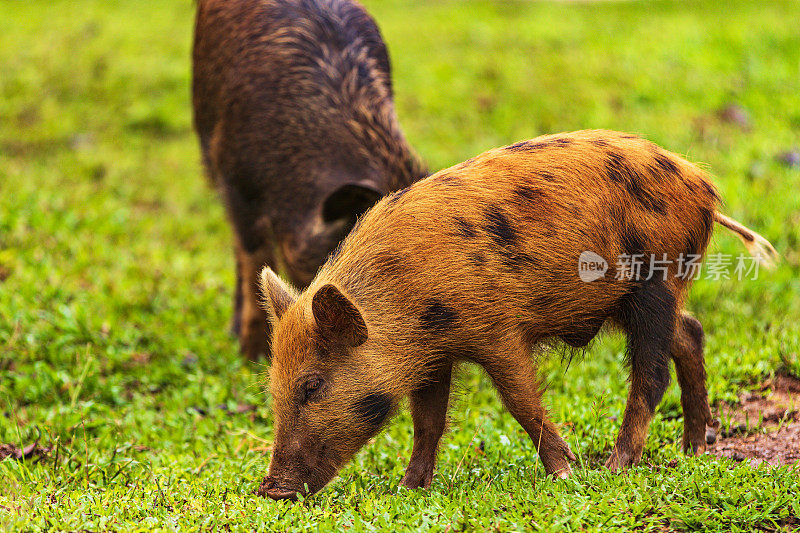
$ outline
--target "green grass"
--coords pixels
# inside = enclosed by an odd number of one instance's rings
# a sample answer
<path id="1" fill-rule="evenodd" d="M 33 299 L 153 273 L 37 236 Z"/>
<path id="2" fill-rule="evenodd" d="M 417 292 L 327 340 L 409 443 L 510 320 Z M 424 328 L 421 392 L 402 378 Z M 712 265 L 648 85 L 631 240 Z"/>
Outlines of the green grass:
<path id="1" fill-rule="evenodd" d="M 555 357 L 544 365 L 553 415 L 580 460 L 573 479 L 560 483 L 546 479 L 531 442 L 500 404 L 487 380 L 478 371 L 466 370 L 431 490 L 411 492 L 397 487 L 413 443 L 410 418 L 404 412 L 320 494 L 299 504 L 269 501 L 252 495 L 267 468 L 272 429 L 269 399 L 259 386 L 264 368 L 243 363 L 227 330 L 233 281 L 231 234 L 221 206 L 202 178 L 189 104 L 189 54 L 194 7 L 190 2 L 27 1 L 0 5 L 0 305 L 0 443 L 28 444 L 36 440 L 54 449 L 42 461 L 0 461 L 0 529 L 118 530 L 181 529 L 371 530 L 690 529 L 737 531 L 783 527 L 800 516 L 800 475 L 790 468 L 755 468 L 709 457 L 688 460 L 679 452 L 682 423 L 677 385 L 670 388 L 654 419 L 641 465 L 619 476 L 601 468 L 618 428 L 626 391 L 621 338 L 607 338 L 568 368 Z M 800 5 L 795 2 L 645 2 L 592 4 L 470 1 L 423 2 L 370 0 L 365 3 L 379 21 L 392 54 L 399 115 L 410 140 L 435 170 L 489 148 L 547 132 L 600 127 L 637 132 L 712 169 L 726 203 L 725 211 L 766 235 L 784 255 L 780 268 L 753 281 L 698 281 L 687 305 L 706 325 L 710 396 L 714 402 L 736 399 L 736 392 L 781 369 L 800 374 L 800 169 L 780 165 L 774 155 L 800 144 Z M 751 131 L 719 120 L 716 111 L 733 102 L 750 113 Z M 710 252 L 740 253 L 739 241 L 719 230 Z M 237 414 L 239 404 L 258 406 L 253 412 Z"/>

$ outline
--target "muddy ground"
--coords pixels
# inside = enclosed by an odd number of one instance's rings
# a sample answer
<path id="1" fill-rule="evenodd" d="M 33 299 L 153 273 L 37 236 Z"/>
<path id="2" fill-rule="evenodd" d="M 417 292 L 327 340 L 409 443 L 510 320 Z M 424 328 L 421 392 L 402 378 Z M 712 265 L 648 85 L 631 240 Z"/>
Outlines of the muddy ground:
<path id="1" fill-rule="evenodd" d="M 717 411 L 723 423 L 716 443 L 708 448 L 709 453 L 721 457 L 726 457 L 736 461 L 749 461 L 754 465 L 764 462 L 774 465 L 794 464 L 800 462 L 800 380 L 789 376 L 780 375 L 767 381 L 755 390 L 741 392 L 738 405 L 721 404 Z"/>

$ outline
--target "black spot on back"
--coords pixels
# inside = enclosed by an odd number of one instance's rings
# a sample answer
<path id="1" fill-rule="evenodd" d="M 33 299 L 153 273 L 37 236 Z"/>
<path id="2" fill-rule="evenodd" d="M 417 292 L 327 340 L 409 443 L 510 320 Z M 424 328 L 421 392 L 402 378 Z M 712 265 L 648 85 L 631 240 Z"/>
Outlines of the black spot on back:
<path id="1" fill-rule="evenodd" d="M 606 164 L 606 173 L 608 178 L 613 182 L 619 184 L 624 184 L 630 181 L 635 180 L 636 176 L 623 156 L 618 153 L 610 150 L 606 155 L 608 160 Z"/>
<path id="2" fill-rule="evenodd" d="M 552 174 L 547 172 L 537 172 L 537 175 L 543 179 L 548 182 L 552 182 L 556 181 L 556 177 Z"/>
<path id="3" fill-rule="evenodd" d="M 447 174 L 442 174 L 434 178 L 437 182 L 445 185 L 449 185 L 453 186 L 458 185 L 460 181 L 457 177 Z"/>
<path id="4" fill-rule="evenodd" d="M 703 187 L 708 195 L 709 196 L 715 200 L 719 200 L 719 197 L 713 186 L 704 179 L 701 178 L 700 181 Z"/>
<path id="5" fill-rule="evenodd" d="M 609 145 L 608 141 L 604 139 L 591 139 L 589 142 L 594 145 L 598 147 L 603 148 L 608 147 Z"/>
<path id="6" fill-rule="evenodd" d="M 572 139 L 566 138 L 558 138 L 553 140 L 553 142 L 561 146 L 567 146 L 573 143 Z"/>
<path id="7" fill-rule="evenodd" d="M 437 300 L 431 300 L 426 303 L 425 309 L 420 317 L 420 324 L 423 329 L 430 330 L 439 330 L 452 327 L 458 317 L 456 311 L 448 306 Z"/>
<path id="8" fill-rule="evenodd" d="M 388 394 L 380 392 L 373 392 L 357 400 L 353 405 L 353 412 L 355 417 L 359 422 L 374 428 L 383 424 L 392 409 L 392 398 Z"/>
<path id="9" fill-rule="evenodd" d="M 498 207 L 488 209 L 485 214 L 487 222 L 485 229 L 496 243 L 501 246 L 514 246 L 517 241 L 517 235 L 503 212 Z"/>
<path id="10" fill-rule="evenodd" d="M 516 151 L 526 149 L 527 147 L 530 143 L 529 141 L 521 141 L 507 146 L 505 150 L 512 151 Z"/>
<path id="11" fill-rule="evenodd" d="M 661 215 L 666 215 L 667 208 L 665 200 L 657 195 L 657 193 L 653 193 L 644 189 L 639 179 L 635 179 L 625 184 L 626 190 L 643 206 L 650 211 L 657 213 Z"/>
<path id="12" fill-rule="evenodd" d="M 394 193 L 388 198 L 387 205 L 391 206 L 397 203 L 402 197 L 402 196 L 406 194 L 411 187 L 409 186 Z"/>
<path id="13" fill-rule="evenodd" d="M 549 147 L 551 143 L 544 142 L 520 141 L 506 147 L 506 150 L 513 151 L 531 151 Z"/>
<path id="14" fill-rule="evenodd" d="M 455 216 L 454 220 L 458 233 L 463 237 L 469 239 L 473 239 L 477 237 L 477 232 L 475 228 L 472 223 L 465 219 L 459 216 Z"/>
<path id="15" fill-rule="evenodd" d="M 486 263 L 486 258 L 482 253 L 478 252 L 470 252 L 467 257 L 468 257 L 469 261 L 476 265 L 481 266 Z"/>
<path id="16" fill-rule="evenodd" d="M 466 167 L 470 165 L 474 162 L 476 158 L 472 157 L 464 161 L 456 166 L 457 169 L 461 169 Z"/>
<path id="17" fill-rule="evenodd" d="M 513 190 L 513 194 L 525 201 L 531 202 L 542 199 L 544 196 L 543 190 L 530 186 L 520 185 Z"/>
<path id="18" fill-rule="evenodd" d="M 540 266 L 539 261 L 531 254 L 519 249 L 519 236 L 510 223 L 508 219 L 502 211 L 496 207 L 486 211 L 487 224 L 484 228 L 489 234 L 492 239 L 499 247 L 496 253 L 499 254 L 503 266 L 512 271 L 519 272 Z"/>
<path id="19" fill-rule="evenodd" d="M 502 257 L 502 264 L 508 269 L 515 272 L 520 272 L 541 266 L 539 262 L 532 254 L 513 250 L 503 249 L 499 252 Z"/>
<path id="20" fill-rule="evenodd" d="M 646 209 L 662 215 L 666 215 L 666 202 L 655 193 L 647 190 L 642 186 L 642 178 L 631 166 L 624 156 L 615 152 L 611 151 L 607 153 L 606 173 L 609 180 L 625 188 L 626 191 Z"/>
<path id="21" fill-rule="evenodd" d="M 678 174 L 680 173 L 677 167 L 673 161 L 665 154 L 657 154 L 655 158 L 656 165 L 664 172 L 670 174 Z"/>
<path id="22" fill-rule="evenodd" d="M 645 240 L 639 231 L 634 229 L 630 229 L 623 232 L 621 237 L 623 250 L 627 255 L 640 255 L 645 253 Z"/>

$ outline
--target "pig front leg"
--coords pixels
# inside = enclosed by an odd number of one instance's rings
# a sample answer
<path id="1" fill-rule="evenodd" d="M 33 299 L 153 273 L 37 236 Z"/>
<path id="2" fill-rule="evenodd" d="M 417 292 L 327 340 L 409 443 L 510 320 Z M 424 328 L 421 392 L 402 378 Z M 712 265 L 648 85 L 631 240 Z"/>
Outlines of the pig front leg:
<path id="1" fill-rule="evenodd" d="M 452 366 L 448 363 L 445 367 L 431 375 L 430 380 L 425 383 L 423 387 L 411 393 L 410 398 L 410 405 L 414 428 L 414 441 L 412 455 L 401 484 L 408 488 L 427 488 L 431 484 L 439 441 L 446 427 L 446 416 L 449 400 Z"/>
<path id="2" fill-rule="evenodd" d="M 557 429 L 549 418 L 546 410 L 541 403 L 541 392 L 537 375 L 531 361 L 528 347 L 520 344 L 517 348 L 503 354 L 498 354 L 480 361 L 493 381 L 502 398 L 505 405 L 514 417 L 526 431 L 535 445 L 547 473 L 556 477 L 567 478 L 572 470 L 568 461 L 576 459 L 566 442 L 559 435 Z M 512 342 L 497 340 L 498 346 L 512 346 Z"/>
<path id="3" fill-rule="evenodd" d="M 679 317 L 675 339 L 672 345 L 671 354 L 675 365 L 677 377 L 681 390 L 681 401 L 684 417 L 683 451 L 688 454 L 700 454 L 705 451 L 707 443 L 712 444 L 716 439 L 716 431 L 718 423 L 713 420 L 708 401 L 703 347 L 704 341 L 704 334 L 702 326 L 699 321 L 684 312 Z"/>
<path id="4" fill-rule="evenodd" d="M 233 313 L 230 329 L 231 334 L 238 338 L 241 332 L 241 325 L 243 301 L 242 278 L 242 261 L 240 257 L 240 250 L 239 246 L 234 246 L 236 274 L 234 298 Z"/>
<path id="5" fill-rule="evenodd" d="M 247 359 L 254 361 L 265 355 L 269 361 L 271 355 L 270 350 L 271 327 L 267 315 L 260 302 L 261 300 L 259 283 L 260 273 L 264 266 L 274 267 L 273 256 L 270 245 L 266 244 L 253 252 L 249 253 L 240 246 L 237 246 L 237 263 L 239 269 L 241 292 L 241 300 L 239 324 L 239 332 L 240 350 Z"/>

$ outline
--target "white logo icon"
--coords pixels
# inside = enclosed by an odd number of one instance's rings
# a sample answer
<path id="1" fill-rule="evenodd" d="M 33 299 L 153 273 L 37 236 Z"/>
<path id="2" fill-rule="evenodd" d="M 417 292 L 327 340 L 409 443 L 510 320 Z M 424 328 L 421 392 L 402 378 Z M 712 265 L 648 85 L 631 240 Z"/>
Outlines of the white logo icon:
<path id="1" fill-rule="evenodd" d="M 584 282 L 588 283 L 604 277 L 604 276 L 608 269 L 608 263 L 603 257 L 591 251 L 585 251 L 580 254 L 578 264 L 578 274 L 580 279 Z"/>

